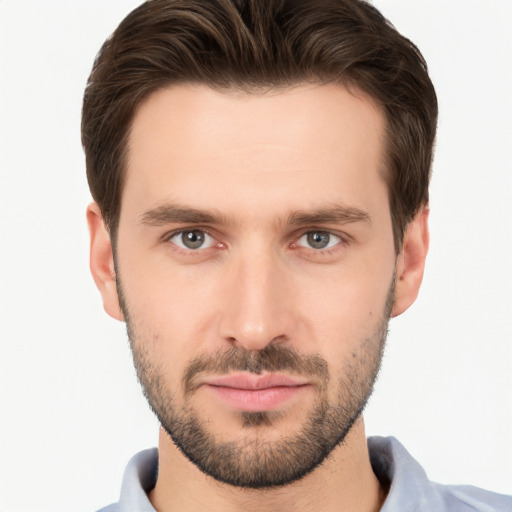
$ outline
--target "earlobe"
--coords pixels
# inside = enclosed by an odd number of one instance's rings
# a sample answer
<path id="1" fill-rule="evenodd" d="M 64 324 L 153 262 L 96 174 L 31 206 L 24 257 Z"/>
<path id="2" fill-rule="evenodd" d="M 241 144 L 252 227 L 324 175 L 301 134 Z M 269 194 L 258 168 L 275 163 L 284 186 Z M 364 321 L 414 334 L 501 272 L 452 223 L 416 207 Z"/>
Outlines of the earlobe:
<path id="1" fill-rule="evenodd" d="M 102 296 L 105 311 L 112 317 L 120 321 L 124 320 L 120 306 L 117 291 L 113 252 L 110 236 L 104 222 L 99 206 L 95 203 L 91 203 L 87 209 L 87 220 L 89 228 L 90 238 L 90 269 L 94 280 Z"/>
<path id="2" fill-rule="evenodd" d="M 396 279 L 395 300 L 392 312 L 392 317 L 396 317 L 404 312 L 413 304 L 417 297 L 421 284 L 423 278 L 424 268 L 429 246 L 429 235 L 428 222 L 429 208 L 426 204 L 407 225 L 403 243 L 402 249 L 397 259 L 396 270 Z"/>

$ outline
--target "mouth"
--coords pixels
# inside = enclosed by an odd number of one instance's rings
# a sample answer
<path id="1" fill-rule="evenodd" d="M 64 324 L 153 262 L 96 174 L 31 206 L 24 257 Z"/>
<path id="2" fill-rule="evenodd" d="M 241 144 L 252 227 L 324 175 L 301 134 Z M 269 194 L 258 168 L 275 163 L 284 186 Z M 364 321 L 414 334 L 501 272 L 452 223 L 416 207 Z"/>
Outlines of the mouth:
<path id="1" fill-rule="evenodd" d="M 311 385 L 310 381 L 304 378 L 290 376 L 283 374 L 271 374 L 257 375 L 245 373 L 206 378 L 202 384 L 208 391 L 232 409 L 248 412 L 261 412 L 275 410 L 307 390 Z"/>

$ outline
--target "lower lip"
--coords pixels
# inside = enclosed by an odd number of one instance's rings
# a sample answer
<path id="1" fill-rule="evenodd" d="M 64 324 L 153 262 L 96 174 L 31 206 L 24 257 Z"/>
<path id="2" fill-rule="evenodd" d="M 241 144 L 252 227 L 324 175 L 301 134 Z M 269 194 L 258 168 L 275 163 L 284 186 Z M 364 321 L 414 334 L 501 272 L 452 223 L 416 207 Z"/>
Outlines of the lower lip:
<path id="1" fill-rule="evenodd" d="M 220 386 L 207 385 L 208 389 L 218 397 L 225 403 L 232 408 L 248 412 L 258 412 L 269 411 L 277 408 L 302 392 L 309 386 L 305 385 L 297 386 L 283 386 L 254 390 L 243 389 Z"/>

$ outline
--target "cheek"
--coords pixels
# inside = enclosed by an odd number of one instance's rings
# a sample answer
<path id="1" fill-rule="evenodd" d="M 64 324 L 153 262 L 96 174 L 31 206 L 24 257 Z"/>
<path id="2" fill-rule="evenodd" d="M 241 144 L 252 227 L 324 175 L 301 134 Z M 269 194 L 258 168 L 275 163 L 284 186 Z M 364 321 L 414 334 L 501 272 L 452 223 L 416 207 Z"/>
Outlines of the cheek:
<path id="1" fill-rule="evenodd" d="M 145 245 L 133 243 L 131 247 L 127 248 L 119 262 L 120 274 L 126 294 L 129 299 L 131 307 L 137 312 L 138 318 L 145 319 L 154 330 L 159 331 L 164 327 L 176 330 L 186 331 L 187 326 L 192 327 L 195 319 L 203 304 L 208 301 L 210 283 L 205 278 L 204 272 L 200 272 L 194 265 L 184 266 L 176 265 L 163 249 L 154 250 L 140 249 Z"/>
<path id="2" fill-rule="evenodd" d="M 312 335 L 309 339 L 314 341 L 315 347 L 304 345 L 302 350 L 315 351 L 328 362 L 332 375 L 342 375 L 346 373 L 346 365 L 358 364 L 360 358 L 367 359 L 371 355 L 378 355 L 382 336 L 382 328 L 386 326 L 388 318 L 387 304 L 392 282 L 392 272 L 385 278 L 370 280 L 333 279 L 329 282 L 325 282 L 320 292 L 303 299 L 301 309 L 308 312 L 307 319 L 309 330 Z"/>
<path id="3" fill-rule="evenodd" d="M 308 312 L 308 316 L 312 319 L 316 319 L 319 327 L 327 329 L 358 332 L 367 330 L 376 322 L 382 319 L 385 310 L 389 292 L 393 280 L 391 272 L 378 278 L 367 275 L 357 278 L 352 272 L 348 272 L 344 275 L 332 275 L 330 279 L 324 279 L 314 292 L 302 295 L 303 304 L 302 309 Z"/>
<path id="4" fill-rule="evenodd" d="M 195 344 L 202 335 L 197 332 L 198 320 L 205 303 L 204 296 L 200 298 L 200 292 L 194 284 L 187 279 L 178 279 L 175 272 L 172 276 L 170 271 L 164 267 L 149 264 L 137 265 L 135 259 L 126 258 L 120 264 L 120 279 L 132 328 L 137 346 L 153 364 L 164 368 L 169 379 L 178 379 L 186 362 L 192 358 L 197 351 Z"/>

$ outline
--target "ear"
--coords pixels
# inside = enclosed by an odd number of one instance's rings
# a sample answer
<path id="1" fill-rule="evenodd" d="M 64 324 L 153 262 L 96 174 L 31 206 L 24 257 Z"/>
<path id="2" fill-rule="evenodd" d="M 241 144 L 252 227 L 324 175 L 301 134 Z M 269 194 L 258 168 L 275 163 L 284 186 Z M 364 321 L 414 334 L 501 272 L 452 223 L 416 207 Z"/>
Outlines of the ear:
<path id="1" fill-rule="evenodd" d="M 425 262 L 429 245 L 429 235 L 428 224 L 429 208 L 426 204 L 408 224 L 406 228 L 402 249 L 397 259 L 396 270 L 396 279 L 395 300 L 392 312 L 392 317 L 396 317 L 404 312 L 413 304 L 417 297 L 423 277 Z"/>
<path id="2" fill-rule="evenodd" d="M 109 234 L 104 222 L 99 206 L 95 203 L 91 203 L 87 209 L 87 219 L 90 235 L 90 269 L 95 282 L 102 296 L 105 311 L 113 318 L 122 321 L 124 320 L 120 306 L 117 291 L 114 261 L 112 246 Z"/>

